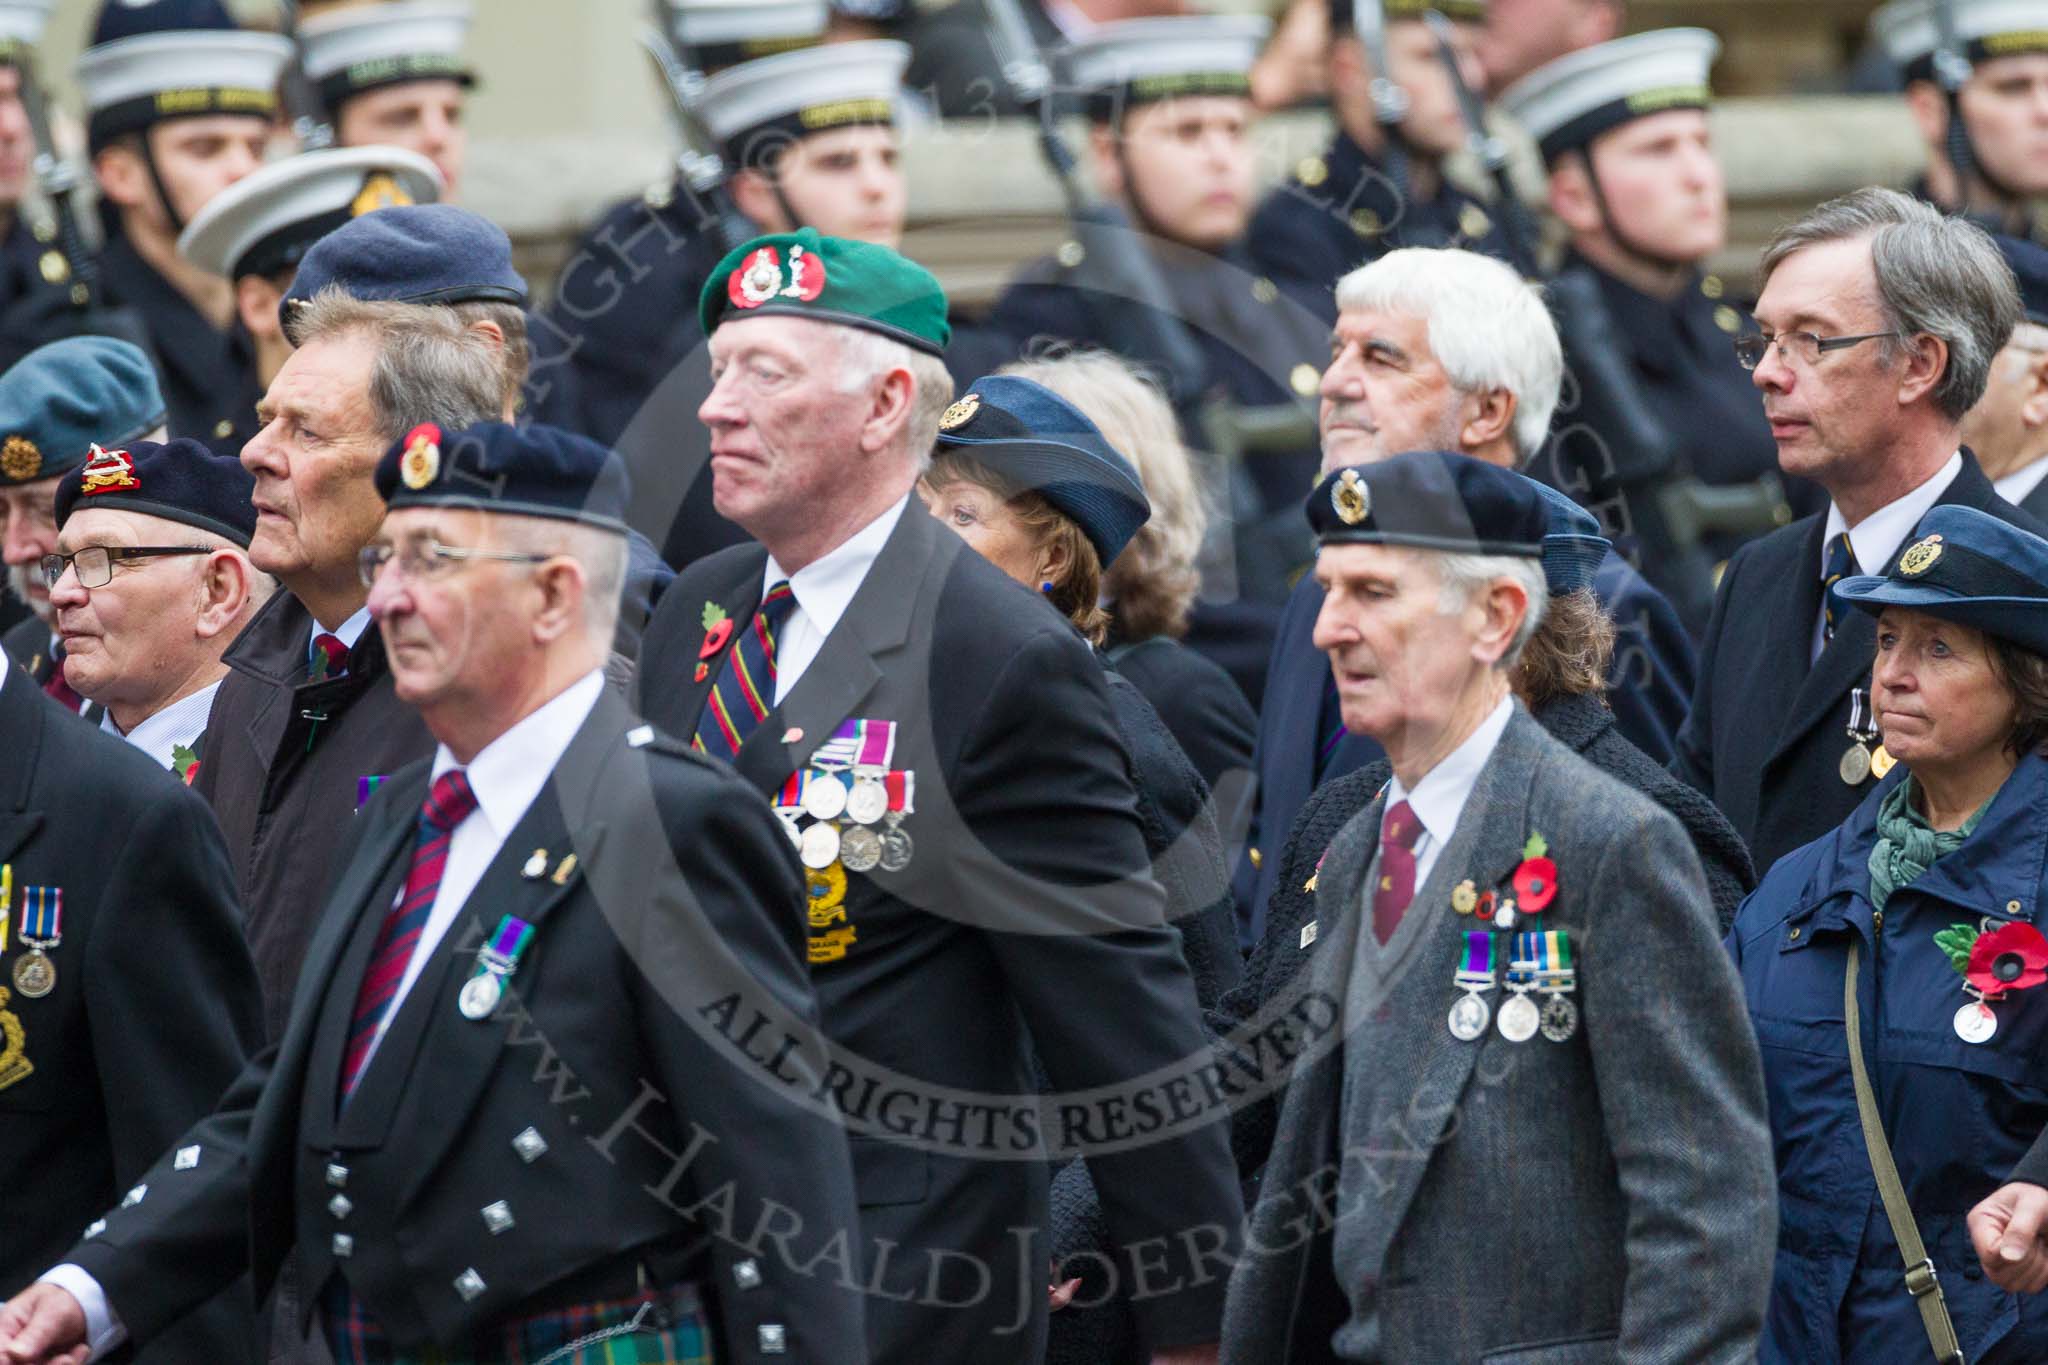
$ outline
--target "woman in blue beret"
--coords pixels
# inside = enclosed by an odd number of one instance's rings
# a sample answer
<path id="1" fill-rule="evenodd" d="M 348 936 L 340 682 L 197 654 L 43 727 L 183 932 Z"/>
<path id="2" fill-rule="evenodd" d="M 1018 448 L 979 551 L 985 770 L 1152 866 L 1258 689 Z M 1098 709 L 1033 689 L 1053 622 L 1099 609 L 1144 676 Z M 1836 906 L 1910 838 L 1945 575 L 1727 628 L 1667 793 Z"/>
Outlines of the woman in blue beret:
<path id="1" fill-rule="evenodd" d="M 1742 976 L 1763 1057 L 1780 1183 L 1776 1269 L 1761 1356 L 1767 1362 L 1925 1362 L 1938 1356 L 1919 1304 L 1938 1301 L 1971 1365 L 2048 1361 L 2048 1301 L 2007 1293 L 1985 1277 L 1965 1223 L 1970 1208 L 2004 1183 L 2048 1122 L 2048 907 L 2048 542 L 1965 506 L 1933 508 L 1888 574 L 1840 581 L 1836 602 L 1877 615 L 1877 650 L 1866 701 L 1844 738 L 1844 770 L 1872 762 L 1886 777 L 1840 828 L 1780 859 L 1740 910 L 1727 942 Z M 1879 1127 L 1867 1130 L 1859 1115 L 1858 1054 Z M 1873 1167 L 1896 1167 L 1898 1199 L 1886 1200 Z"/>

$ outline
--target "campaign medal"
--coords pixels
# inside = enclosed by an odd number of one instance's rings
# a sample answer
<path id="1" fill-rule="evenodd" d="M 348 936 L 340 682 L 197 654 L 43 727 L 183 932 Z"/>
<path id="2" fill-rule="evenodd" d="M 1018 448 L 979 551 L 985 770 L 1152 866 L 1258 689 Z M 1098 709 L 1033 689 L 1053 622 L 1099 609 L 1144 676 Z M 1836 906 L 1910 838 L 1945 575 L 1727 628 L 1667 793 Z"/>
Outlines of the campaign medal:
<path id="1" fill-rule="evenodd" d="M 865 720 L 860 723 L 860 745 L 853 770 L 853 783 L 847 799 L 846 816 L 859 825 L 872 825 L 883 819 L 888 809 L 884 780 L 893 756 L 896 734 L 896 722 L 881 720 Z"/>
<path id="2" fill-rule="evenodd" d="M 483 1021 L 494 1012 L 503 997 L 505 982 L 516 970 L 521 956 L 531 942 L 534 932 L 533 925 L 515 916 L 505 914 L 484 946 L 478 949 L 476 964 L 471 976 L 460 991 L 457 1006 L 464 1017 L 472 1021 Z"/>
<path id="3" fill-rule="evenodd" d="M 1498 1017 L 1498 1028 L 1502 1036 L 1512 1043 L 1522 1044 L 1534 1037 L 1540 1026 L 1540 1010 L 1530 995 L 1536 985 L 1536 963 L 1531 953 L 1530 940 L 1538 936 L 1525 931 L 1514 935 L 1512 956 L 1508 965 L 1506 986 L 1514 995 L 1501 1006 Z"/>
<path id="4" fill-rule="evenodd" d="M 799 849 L 800 859 L 804 866 L 815 871 L 828 867 L 839 860 L 841 841 L 837 827 L 828 822 L 820 821 L 805 828 L 800 836 Z"/>
<path id="5" fill-rule="evenodd" d="M 1844 783 L 1851 786 L 1859 785 L 1873 774 L 1872 754 L 1861 742 L 1854 742 L 1843 754 L 1838 767 L 1838 774 Z"/>
<path id="6" fill-rule="evenodd" d="M 1873 776 L 1881 778 L 1890 770 L 1894 762 L 1881 743 L 1872 751 L 1872 742 L 1879 737 L 1868 688 L 1854 688 L 1851 693 L 1850 717 L 1846 729 L 1851 745 L 1844 752 L 1838 765 L 1838 776 L 1847 786 L 1858 786 Z"/>
<path id="7" fill-rule="evenodd" d="M 17 937 L 31 950 L 14 963 L 12 975 L 16 990 L 27 999 L 39 999 L 50 994 L 57 981 L 56 967 L 47 951 L 61 945 L 62 891 L 59 887 L 23 886 Z"/>
<path id="8" fill-rule="evenodd" d="M 802 811 L 802 796 L 805 774 L 801 772 L 791 773 L 777 794 L 773 807 L 794 847 L 800 851 L 802 846 L 802 832 L 799 822 Z"/>
<path id="9" fill-rule="evenodd" d="M 847 804 L 847 787 L 834 771 L 814 771 L 806 775 L 803 792 L 803 811 L 817 821 L 837 820 L 845 811 Z"/>
<path id="10" fill-rule="evenodd" d="M 881 863 L 883 847 L 880 835 L 866 823 L 847 826 L 841 833 L 840 860 L 848 871 L 863 873 L 871 871 Z"/>
<path id="11" fill-rule="evenodd" d="M 1483 1036 L 1491 1019 L 1491 1009 L 1484 996 L 1495 986 L 1494 937 L 1488 930 L 1465 931 L 1466 948 L 1462 961 L 1454 976 L 1454 982 L 1462 993 L 1449 1012 L 1449 1026 L 1451 1034 L 1461 1041 L 1472 1042 Z"/>
<path id="12" fill-rule="evenodd" d="M 1565 1042 L 1577 1032 L 1579 1017 L 1577 1007 L 1569 997 L 1576 990 L 1576 970 L 1572 961 L 1568 930 L 1552 930 L 1527 934 L 1533 948 L 1538 991 L 1545 997 L 1540 1010 L 1540 1028 L 1544 1038 L 1557 1043 Z"/>
<path id="13" fill-rule="evenodd" d="M 852 767 L 859 754 L 864 722 L 853 718 L 842 722 L 832 735 L 813 752 L 810 762 L 814 772 L 807 776 L 803 793 L 803 810 L 815 820 L 824 821 L 838 820 L 846 811 L 848 793 L 844 779 L 838 775 Z"/>
<path id="14" fill-rule="evenodd" d="M 901 827 L 905 817 L 914 812 L 914 773 L 904 770 L 888 773 L 884 781 L 888 805 L 885 817 L 886 827 L 879 835 L 881 846 L 880 867 L 891 873 L 903 871 L 912 859 L 914 848 L 911 836 Z"/>
<path id="15" fill-rule="evenodd" d="M 1951 967 L 1964 977 L 1963 991 L 1972 999 L 1956 1011 L 1952 1025 L 1961 1040 L 1974 1045 L 1985 1043 L 1995 1035 L 1999 1022 L 1990 1005 L 2012 993 L 2033 989 L 2048 980 L 2048 938 L 2030 923 L 2013 921 L 1985 931 L 1962 923 L 1933 934 L 1934 943 L 1949 959 Z"/>

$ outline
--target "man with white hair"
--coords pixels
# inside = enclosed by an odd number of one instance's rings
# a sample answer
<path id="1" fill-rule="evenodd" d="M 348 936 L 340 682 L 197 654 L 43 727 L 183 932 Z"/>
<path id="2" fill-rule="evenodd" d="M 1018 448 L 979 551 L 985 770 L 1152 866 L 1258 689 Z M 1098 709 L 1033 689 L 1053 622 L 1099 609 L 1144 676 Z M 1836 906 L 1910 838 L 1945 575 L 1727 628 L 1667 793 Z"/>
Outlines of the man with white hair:
<path id="1" fill-rule="evenodd" d="M 1337 678 L 1344 724 L 1382 744 L 1394 770 L 1385 792 L 1341 829 L 1315 869 L 1316 918 L 1300 933 L 1302 995 L 1341 1001 L 1342 1037 L 1295 1062 L 1226 1309 L 1224 1362 L 1352 1362 L 1507 1359 L 1538 1343 L 1572 1343 L 1573 1359 L 1734 1362 L 1752 1359 L 1771 1272 L 1776 1193 L 1760 1060 L 1690 842 L 1669 812 L 1579 758 L 1513 700 L 1508 675 L 1545 612 L 1548 503 L 1533 481 L 1459 454 L 1422 450 L 1330 474 L 1309 501 L 1325 598 L 1314 633 Z"/>
<path id="2" fill-rule="evenodd" d="M 1223 1287 L 1209 1260 L 1233 1249 L 1242 1212 L 1225 1133 L 1203 1107 L 1138 1132 L 1126 1121 L 1127 1085 L 1208 1055 L 1191 980 L 1150 866 L 1102 668 L 1065 618 L 951 534 L 911 495 L 939 431 L 989 411 L 972 391 L 949 408 L 944 295 L 932 275 L 888 249 L 805 230 L 755 239 L 723 259 L 699 301 L 715 382 L 704 406 L 718 509 L 759 539 L 693 564 L 667 592 L 645 638 L 639 679 L 647 717 L 724 761 L 778 803 L 811 871 L 808 956 L 841 1078 L 828 1084 L 849 1122 L 860 1205 L 859 1251 L 874 1361 L 1038 1365 L 1047 1340 L 1048 1153 L 1085 1153 L 1107 1217 L 1109 1249 L 1154 1362 L 1213 1361 Z M 1068 1102 L 1029 1135 L 971 1096 L 1008 1096 L 1039 1113 L 1033 1057 Z"/>
<path id="3" fill-rule="evenodd" d="M 100 727 L 123 737 L 191 784 L 201 762 L 211 703 L 227 670 L 221 655 L 274 590 L 274 580 L 251 565 L 247 551 L 257 516 L 250 500 L 254 481 L 234 457 L 216 454 L 201 442 L 185 439 L 162 444 L 139 442 L 109 450 L 95 447 L 92 458 L 62 479 L 56 496 L 57 547 L 42 565 L 64 652 L 63 675 L 73 690 L 101 709 Z"/>
<path id="4" fill-rule="evenodd" d="M 1523 465 L 1544 441 L 1561 385 L 1562 359 L 1557 330 L 1539 295 L 1502 262 L 1457 249 L 1404 248 L 1390 253 L 1339 280 L 1331 363 L 1322 376 L 1320 421 L 1324 472 L 1422 448 L 1455 451 L 1511 470 Z M 1234 877 L 1243 945 L 1257 943 L 1283 845 L 1298 813 L 1315 788 L 1380 756 L 1374 742 L 1343 727 L 1328 664 L 1310 641 L 1323 590 L 1307 575 L 1291 593 L 1276 639 L 1260 721 L 1256 767 L 1259 780 L 1251 844 Z M 1594 577 L 1593 589 L 1618 629 L 1607 697 L 1624 736 L 1660 762 L 1667 760 L 1693 683 L 1693 649 L 1670 604 L 1611 552 Z"/>

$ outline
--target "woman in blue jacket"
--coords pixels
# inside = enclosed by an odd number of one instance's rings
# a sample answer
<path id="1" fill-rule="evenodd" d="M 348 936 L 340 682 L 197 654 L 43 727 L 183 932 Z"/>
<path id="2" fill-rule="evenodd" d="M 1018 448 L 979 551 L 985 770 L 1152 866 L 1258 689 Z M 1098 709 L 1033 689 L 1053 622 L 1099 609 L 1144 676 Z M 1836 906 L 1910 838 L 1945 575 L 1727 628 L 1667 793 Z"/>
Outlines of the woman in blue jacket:
<path id="1" fill-rule="evenodd" d="M 2000 1186 L 2048 1123 L 2048 759 L 2048 542 L 1967 507 L 1932 509 L 1890 575 L 1842 580 L 1832 610 L 1859 608 L 1878 615 L 1878 644 L 1868 697 L 1845 740 L 1844 770 L 1870 762 L 1893 771 L 1838 830 L 1780 859 L 1739 912 L 1727 942 L 1740 970 L 1764 1060 L 1781 1195 L 1776 1269 L 1761 1356 L 1767 1362 L 1927 1362 L 1934 1357 L 1860 1124 L 1846 1029 L 1845 985 L 1853 968 L 1861 1053 L 1904 1193 L 1965 1358 L 1973 1365 L 2048 1361 L 2048 1302 L 2007 1293 L 1985 1278 L 1964 1221 L 1971 1206 Z"/>

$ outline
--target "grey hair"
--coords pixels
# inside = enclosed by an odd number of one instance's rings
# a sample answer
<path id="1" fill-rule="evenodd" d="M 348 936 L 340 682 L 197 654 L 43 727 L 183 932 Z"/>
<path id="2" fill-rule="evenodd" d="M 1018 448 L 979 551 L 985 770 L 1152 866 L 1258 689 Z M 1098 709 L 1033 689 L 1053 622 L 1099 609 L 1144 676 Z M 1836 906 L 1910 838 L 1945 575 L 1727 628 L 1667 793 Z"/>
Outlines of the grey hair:
<path id="1" fill-rule="evenodd" d="M 836 392 L 847 394 L 858 392 L 894 368 L 907 370 L 913 381 L 912 405 L 906 428 L 906 440 L 917 461 L 917 471 L 920 477 L 928 470 L 941 419 L 953 397 L 952 377 L 940 358 L 865 328 L 837 327 L 840 337 L 840 363 L 833 386 Z"/>
<path id="2" fill-rule="evenodd" d="M 582 567 L 585 584 L 585 618 L 591 642 L 602 650 L 608 650 L 617 628 L 630 553 L 628 536 L 612 530 L 559 518 L 500 514 L 493 516 L 500 542 L 530 553 L 571 558 Z"/>
<path id="3" fill-rule="evenodd" d="M 1512 428 L 1517 457 L 1525 460 L 1542 446 L 1559 399 L 1563 369 L 1562 349 L 1556 326 L 1537 289 L 1501 261 L 1457 248 L 1400 248 L 1340 277 L 1334 294 L 1340 311 L 1366 311 L 1418 318 L 1426 321 L 1431 349 L 1453 387 L 1465 395 L 1505 389 L 1517 402 Z"/>
<path id="4" fill-rule="evenodd" d="M 457 308 L 360 300 L 331 285 L 292 314 L 296 345 L 357 332 L 374 334 L 378 346 L 367 388 L 376 434 L 388 445 L 419 423 L 432 422 L 451 432 L 501 418 L 507 389 L 506 356 L 488 337 L 472 328 Z"/>
<path id="5" fill-rule="evenodd" d="M 1549 592 L 1541 561 L 1533 558 L 1462 553 L 1442 553 L 1435 555 L 1440 585 L 1439 611 L 1447 616 L 1464 610 L 1481 590 L 1502 577 L 1518 583 L 1525 591 L 1529 606 L 1508 649 L 1494 666 L 1505 671 L 1514 667 L 1538 630 L 1548 608 Z"/>
<path id="6" fill-rule="evenodd" d="M 1984 394 L 1993 357 L 2003 348 L 2022 318 L 2016 278 L 1987 232 L 1960 216 L 1951 216 L 1895 190 L 1869 186 L 1827 201 L 1773 235 L 1758 266 L 1760 287 L 1790 255 L 1812 246 L 1839 241 L 1868 239 L 1883 327 L 1905 335 L 1881 342 L 1882 363 L 1888 366 L 1909 351 L 1912 338 L 1925 334 L 1941 339 L 1949 349 L 1945 371 L 1931 394 L 1938 410 L 1958 422 Z"/>

